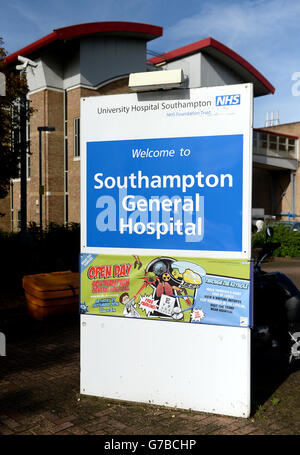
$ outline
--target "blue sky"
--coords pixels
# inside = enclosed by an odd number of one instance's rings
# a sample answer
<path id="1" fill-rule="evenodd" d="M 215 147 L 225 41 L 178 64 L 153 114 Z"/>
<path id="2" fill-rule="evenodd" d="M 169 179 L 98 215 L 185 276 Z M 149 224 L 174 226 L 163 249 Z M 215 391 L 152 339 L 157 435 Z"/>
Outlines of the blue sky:
<path id="1" fill-rule="evenodd" d="M 231 48 L 247 60 L 263 74 L 276 89 L 275 94 L 255 99 L 254 122 L 255 127 L 263 126 L 267 112 L 279 111 L 280 123 L 300 121 L 300 82 L 300 52 L 300 0 L 294 0 L 162 0 L 50 0 L 43 2 L 39 0 L 1 0 L 0 33 L 8 53 L 14 52 L 51 32 L 55 28 L 81 23 L 99 21 L 131 21 L 163 26 L 164 36 L 149 43 L 148 48 L 156 52 L 165 52 L 211 36 Z"/>

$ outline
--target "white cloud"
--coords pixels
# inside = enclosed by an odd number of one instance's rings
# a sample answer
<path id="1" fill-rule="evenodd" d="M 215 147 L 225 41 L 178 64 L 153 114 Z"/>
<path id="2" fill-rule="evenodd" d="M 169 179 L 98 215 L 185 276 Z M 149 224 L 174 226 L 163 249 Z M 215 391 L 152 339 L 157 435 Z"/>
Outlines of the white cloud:
<path id="1" fill-rule="evenodd" d="M 184 18 L 165 30 L 165 34 L 168 38 L 168 43 L 172 43 L 170 49 L 209 37 L 213 37 L 233 49 L 254 65 L 276 88 L 275 96 L 265 97 L 257 103 L 256 114 L 256 121 L 262 124 L 267 110 L 280 110 L 281 121 L 285 122 L 299 119 L 299 98 L 292 97 L 291 90 L 291 75 L 296 71 L 300 71 L 300 61 L 299 57 L 300 39 L 299 31 L 300 15 L 300 2 L 292 0 L 247 0 L 239 1 L 235 0 L 229 1 L 220 0 L 212 1 L 204 0 L 199 7 L 199 13 Z"/>
<path id="2" fill-rule="evenodd" d="M 11 1 L 10 5 L 25 21 L 30 23 L 35 26 L 35 28 L 42 32 L 44 32 L 42 24 L 41 16 L 37 11 L 27 7 L 26 3 L 17 1 Z"/>
<path id="3" fill-rule="evenodd" d="M 299 27 L 300 9 L 300 2 L 288 0 L 245 0 L 241 2 L 220 2 L 222 1 L 209 2 L 205 1 L 202 5 L 199 14 L 184 18 L 174 25 L 169 28 L 166 32 L 170 40 L 177 41 L 190 40 L 198 36 L 198 39 L 211 36 L 224 41 L 228 46 L 233 47 L 240 46 L 242 41 L 244 43 L 252 39 L 256 41 L 264 39 L 270 42 L 281 38 L 280 33 L 285 33 L 292 28 Z"/>

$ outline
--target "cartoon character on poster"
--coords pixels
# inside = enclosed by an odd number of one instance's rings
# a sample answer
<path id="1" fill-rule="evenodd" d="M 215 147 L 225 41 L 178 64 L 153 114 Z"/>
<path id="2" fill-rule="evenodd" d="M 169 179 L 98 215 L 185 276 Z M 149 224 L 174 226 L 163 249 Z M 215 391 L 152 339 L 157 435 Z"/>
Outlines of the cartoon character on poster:
<path id="1" fill-rule="evenodd" d="M 146 273 L 145 282 L 152 287 L 153 291 L 151 298 L 148 296 L 140 296 L 139 307 L 146 311 L 147 317 L 155 317 L 173 319 L 178 321 L 183 320 L 185 311 L 191 311 L 191 315 L 190 320 L 195 320 L 193 313 L 194 302 L 197 290 L 201 285 L 202 279 L 206 274 L 205 270 L 200 266 L 191 262 L 185 261 L 178 261 L 172 258 L 166 257 L 160 257 L 151 261 L 147 266 L 145 271 Z M 204 319 L 204 313 L 202 312 L 197 318 Z"/>
<path id="2" fill-rule="evenodd" d="M 136 306 L 135 301 L 134 303 L 135 298 L 130 299 L 129 296 L 130 295 L 126 292 L 120 295 L 119 302 L 124 305 L 123 315 L 126 317 L 137 317 L 139 318 L 140 316 L 137 310 L 136 311 Z"/>

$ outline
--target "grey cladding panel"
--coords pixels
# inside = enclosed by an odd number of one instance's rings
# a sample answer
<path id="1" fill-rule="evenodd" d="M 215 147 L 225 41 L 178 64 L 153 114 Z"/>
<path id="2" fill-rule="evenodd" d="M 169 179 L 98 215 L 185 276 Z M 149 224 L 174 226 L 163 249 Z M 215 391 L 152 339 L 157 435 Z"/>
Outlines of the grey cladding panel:
<path id="1" fill-rule="evenodd" d="M 226 85 L 237 84 L 245 82 L 243 79 L 223 64 L 212 57 L 207 55 L 201 54 L 201 86 L 215 86 Z"/>
<path id="2" fill-rule="evenodd" d="M 81 41 L 80 48 L 80 61 L 81 83 L 87 85 L 96 86 L 105 81 L 117 76 L 134 72 L 146 71 L 146 63 L 145 59 L 146 53 L 146 45 L 143 40 L 127 39 L 115 37 L 95 38 L 85 38 Z"/>
<path id="3" fill-rule="evenodd" d="M 195 88 L 200 87 L 201 80 L 200 77 L 201 73 L 201 69 L 200 60 L 201 56 L 199 53 L 191 56 L 188 56 L 174 61 L 167 64 L 163 67 L 165 70 L 182 69 L 184 76 L 186 80 L 184 87 L 189 88 Z"/>

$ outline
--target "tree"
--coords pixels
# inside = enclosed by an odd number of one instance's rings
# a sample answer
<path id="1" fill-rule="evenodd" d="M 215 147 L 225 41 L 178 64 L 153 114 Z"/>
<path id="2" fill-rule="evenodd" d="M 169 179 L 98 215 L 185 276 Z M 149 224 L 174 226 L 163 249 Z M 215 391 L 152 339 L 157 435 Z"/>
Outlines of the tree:
<path id="1" fill-rule="evenodd" d="M 19 99 L 28 92 L 28 88 L 25 74 L 16 73 L 5 66 L 5 58 L 7 54 L 4 48 L 2 39 L 0 36 L 0 72 L 4 73 L 6 78 L 6 95 L 0 97 L 0 198 L 4 198 L 8 194 L 9 188 L 10 180 L 19 176 L 20 150 L 20 118 L 18 104 Z"/>

